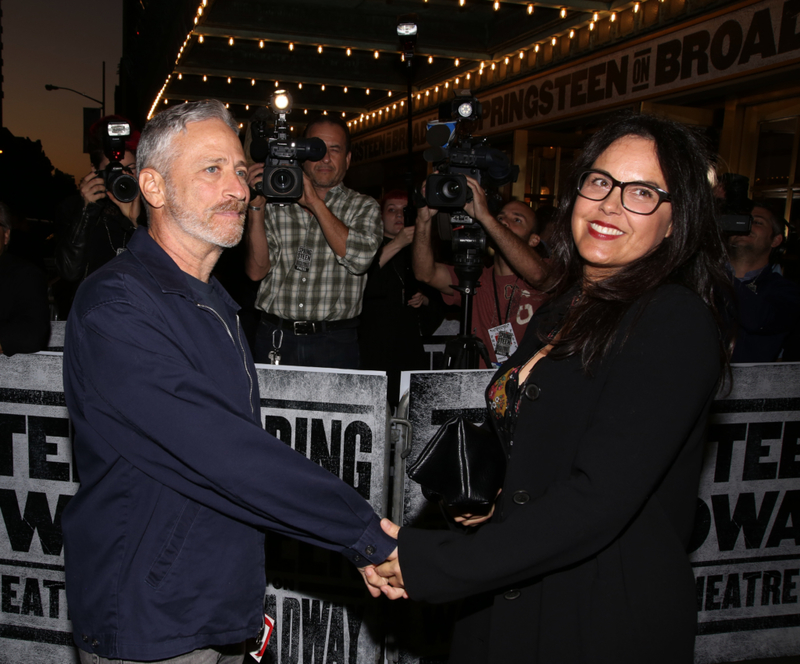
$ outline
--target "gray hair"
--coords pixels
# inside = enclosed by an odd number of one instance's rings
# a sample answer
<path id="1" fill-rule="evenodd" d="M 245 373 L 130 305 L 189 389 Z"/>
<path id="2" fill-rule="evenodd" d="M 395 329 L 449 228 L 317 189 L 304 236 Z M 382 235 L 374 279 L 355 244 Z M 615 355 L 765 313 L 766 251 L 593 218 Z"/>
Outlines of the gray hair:
<path id="1" fill-rule="evenodd" d="M 157 114 L 147 123 L 142 131 L 136 154 L 137 175 L 145 168 L 152 168 L 167 178 L 175 153 L 171 146 L 173 137 L 181 131 L 185 132 L 187 124 L 213 119 L 220 119 L 238 135 L 239 129 L 231 114 L 219 100 L 204 100 L 174 106 Z"/>

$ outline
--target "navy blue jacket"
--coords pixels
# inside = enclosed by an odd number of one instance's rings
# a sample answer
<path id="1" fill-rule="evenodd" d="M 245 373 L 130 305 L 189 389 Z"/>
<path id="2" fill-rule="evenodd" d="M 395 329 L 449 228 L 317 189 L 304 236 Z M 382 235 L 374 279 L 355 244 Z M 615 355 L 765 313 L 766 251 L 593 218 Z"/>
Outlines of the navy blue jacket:
<path id="1" fill-rule="evenodd" d="M 67 595 L 77 646 L 107 658 L 141 660 L 166 659 L 209 645 L 236 643 L 256 635 L 261 624 L 265 579 L 262 528 L 341 552 L 357 565 L 382 561 L 394 547 L 394 541 L 382 533 L 377 515 L 355 490 L 264 431 L 260 424 L 258 388 L 254 366 L 235 313 L 238 308 L 215 280 L 211 283 L 228 307 L 220 313 L 200 303 L 182 271 L 142 228 L 134 236 L 127 251 L 94 273 L 80 288 L 67 324 L 64 359 L 64 388 L 74 431 L 74 448 L 81 486 L 63 514 Z"/>

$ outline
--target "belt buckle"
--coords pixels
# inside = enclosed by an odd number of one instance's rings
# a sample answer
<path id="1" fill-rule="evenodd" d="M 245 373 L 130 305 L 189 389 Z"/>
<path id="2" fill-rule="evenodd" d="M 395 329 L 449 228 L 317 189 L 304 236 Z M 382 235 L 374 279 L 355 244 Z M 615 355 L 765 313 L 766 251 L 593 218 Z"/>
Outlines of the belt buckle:
<path id="1" fill-rule="evenodd" d="M 304 335 L 313 334 L 316 332 L 315 325 L 314 321 L 293 321 L 293 331 L 295 335 Z"/>

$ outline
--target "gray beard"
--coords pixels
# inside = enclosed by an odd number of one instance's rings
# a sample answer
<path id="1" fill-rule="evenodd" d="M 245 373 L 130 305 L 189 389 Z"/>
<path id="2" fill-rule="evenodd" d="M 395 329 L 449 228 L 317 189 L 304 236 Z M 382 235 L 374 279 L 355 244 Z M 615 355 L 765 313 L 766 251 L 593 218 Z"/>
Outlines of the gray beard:
<path id="1" fill-rule="evenodd" d="M 204 218 L 200 219 L 196 216 L 182 208 L 175 195 L 175 191 L 170 182 L 166 180 L 166 204 L 169 214 L 178 224 L 182 230 L 192 237 L 222 248 L 231 248 L 237 245 L 241 240 L 244 229 L 245 202 L 215 206 L 204 211 Z M 235 229 L 216 226 L 211 221 L 215 212 L 233 210 L 239 211 L 241 224 Z"/>

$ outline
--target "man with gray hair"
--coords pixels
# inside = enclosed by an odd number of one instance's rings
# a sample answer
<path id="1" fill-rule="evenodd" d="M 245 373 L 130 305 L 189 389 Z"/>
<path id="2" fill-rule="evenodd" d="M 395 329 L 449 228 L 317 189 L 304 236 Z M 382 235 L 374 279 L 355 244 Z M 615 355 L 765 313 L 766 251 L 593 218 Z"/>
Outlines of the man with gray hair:
<path id="1" fill-rule="evenodd" d="M 218 101 L 178 105 L 154 117 L 143 131 L 137 155 L 139 185 L 148 210 L 149 228 L 137 230 L 126 251 L 89 277 L 80 288 L 68 323 L 64 360 L 64 390 L 75 432 L 74 449 L 81 485 L 63 515 L 67 592 L 70 614 L 82 662 L 100 664 L 113 660 L 202 664 L 243 662 L 245 640 L 258 634 L 265 587 L 263 529 L 268 529 L 342 553 L 359 567 L 384 560 L 396 546 L 381 530 L 378 517 L 354 489 L 262 430 L 256 372 L 236 316 L 237 306 L 210 273 L 223 248 L 240 242 L 248 196 L 245 159 L 233 119 Z"/>

